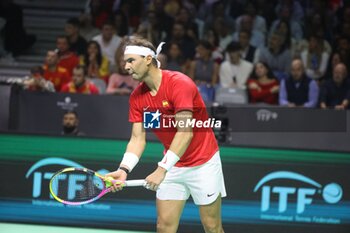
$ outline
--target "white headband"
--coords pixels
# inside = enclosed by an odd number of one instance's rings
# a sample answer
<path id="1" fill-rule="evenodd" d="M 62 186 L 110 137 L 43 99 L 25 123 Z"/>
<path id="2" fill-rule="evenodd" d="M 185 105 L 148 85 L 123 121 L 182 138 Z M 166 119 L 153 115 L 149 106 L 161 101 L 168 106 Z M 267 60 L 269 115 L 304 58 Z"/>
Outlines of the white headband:
<path id="1" fill-rule="evenodd" d="M 138 46 L 132 45 L 126 46 L 124 53 L 124 55 L 129 54 L 135 54 L 143 56 L 147 56 L 149 55 L 156 59 L 157 60 L 157 64 L 158 68 L 159 68 L 161 64 L 159 60 L 157 58 L 162 49 L 162 47 L 165 43 L 166 42 L 161 42 L 158 46 L 156 50 L 156 53 L 154 53 L 154 51 L 147 47 L 142 46 Z"/>

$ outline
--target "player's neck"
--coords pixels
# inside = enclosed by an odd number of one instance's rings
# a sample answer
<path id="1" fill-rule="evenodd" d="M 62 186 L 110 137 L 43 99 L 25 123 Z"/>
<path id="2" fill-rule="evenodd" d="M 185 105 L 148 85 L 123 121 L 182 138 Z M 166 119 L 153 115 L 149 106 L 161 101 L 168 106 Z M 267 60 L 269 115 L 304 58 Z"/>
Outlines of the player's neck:
<path id="1" fill-rule="evenodd" d="M 158 69 L 153 69 L 149 71 L 149 75 L 148 79 L 145 80 L 146 85 L 147 85 L 150 90 L 152 96 L 155 96 L 157 93 L 160 87 L 162 80 L 162 74 L 161 70 L 157 68 Z"/>

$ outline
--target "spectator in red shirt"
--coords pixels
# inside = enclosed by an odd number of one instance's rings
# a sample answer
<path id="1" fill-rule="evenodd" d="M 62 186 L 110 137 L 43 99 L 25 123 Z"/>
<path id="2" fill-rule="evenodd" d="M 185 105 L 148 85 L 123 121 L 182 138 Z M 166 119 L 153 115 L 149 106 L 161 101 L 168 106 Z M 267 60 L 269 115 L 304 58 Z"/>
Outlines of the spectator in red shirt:
<path id="1" fill-rule="evenodd" d="M 55 51 L 49 50 L 47 53 L 45 60 L 45 64 L 43 67 L 44 73 L 43 75 L 46 80 L 51 81 L 54 85 L 56 91 L 60 91 L 63 85 L 67 83 L 71 80 L 71 77 L 66 68 L 59 66 L 58 63 L 59 59 L 57 54 Z"/>
<path id="2" fill-rule="evenodd" d="M 56 46 L 58 51 L 59 61 L 58 65 L 63 67 L 66 68 L 70 75 L 71 77 L 73 69 L 73 68 L 77 66 L 79 63 L 79 58 L 74 52 L 70 51 L 70 46 L 68 37 L 63 35 L 64 36 L 58 36 L 56 39 Z"/>
<path id="3" fill-rule="evenodd" d="M 98 88 L 91 82 L 86 79 L 87 73 L 85 66 L 81 65 L 77 65 L 73 70 L 73 72 L 72 81 L 68 83 L 62 87 L 61 92 L 77 93 L 86 94 L 99 94 Z"/>
<path id="4" fill-rule="evenodd" d="M 255 66 L 253 76 L 248 80 L 247 84 L 251 103 L 258 103 L 277 104 L 278 100 L 279 84 L 272 71 L 267 64 L 262 62 L 258 62 Z"/>

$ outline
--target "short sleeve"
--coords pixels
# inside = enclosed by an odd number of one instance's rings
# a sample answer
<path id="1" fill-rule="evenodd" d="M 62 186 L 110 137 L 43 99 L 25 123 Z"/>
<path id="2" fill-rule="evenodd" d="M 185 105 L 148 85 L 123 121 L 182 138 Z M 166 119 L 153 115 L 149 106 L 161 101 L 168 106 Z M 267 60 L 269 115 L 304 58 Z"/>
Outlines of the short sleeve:
<path id="1" fill-rule="evenodd" d="M 193 81 L 189 78 L 185 76 L 183 77 L 185 78 L 175 78 L 171 86 L 172 90 L 170 90 L 172 94 L 172 98 L 171 98 L 175 109 L 175 113 L 180 111 L 182 110 L 186 110 L 193 111 L 195 98 L 199 93 L 197 87 Z"/>
<path id="2" fill-rule="evenodd" d="M 138 104 L 137 102 L 137 98 L 134 94 L 131 94 L 129 101 L 129 122 L 133 122 L 134 123 L 138 122 L 142 122 L 142 114 L 141 109 Z"/>

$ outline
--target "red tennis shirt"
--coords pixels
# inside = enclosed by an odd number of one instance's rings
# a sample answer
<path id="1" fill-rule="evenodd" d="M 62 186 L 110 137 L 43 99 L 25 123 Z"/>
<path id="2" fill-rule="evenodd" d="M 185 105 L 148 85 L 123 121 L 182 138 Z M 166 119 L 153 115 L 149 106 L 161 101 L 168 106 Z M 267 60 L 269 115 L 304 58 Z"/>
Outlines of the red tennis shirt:
<path id="1" fill-rule="evenodd" d="M 151 129 L 165 147 L 165 152 L 168 150 L 176 133 L 176 128 L 173 124 L 169 123 L 175 114 L 180 111 L 187 110 L 193 112 L 193 120 L 208 121 L 208 116 L 204 102 L 201 97 L 197 87 L 194 82 L 190 78 L 183 74 L 178 72 L 166 70 L 162 70 L 162 78 L 160 87 L 156 95 L 152 96 L 148 87 L 145 83 L 141 83 L 133 92 L 130 97 L 129 103 L 130 107 L 129 112 L 129 121 L 134 123 L 139 122 L 144 122 L 145 118 L 145 114 L 154 113 L 158 110 L 161 114 L 159 118 L 160 129 Z M 194 125 L 193 130 L 193 137 L 191 142 L 187 149 L 175 166 L 180 167 L 188 167 L 201 165 L 208 161 L 218 150 L 218 145 L 214 134 L 211 127 L 204 128 L 199 125 Z"/>

